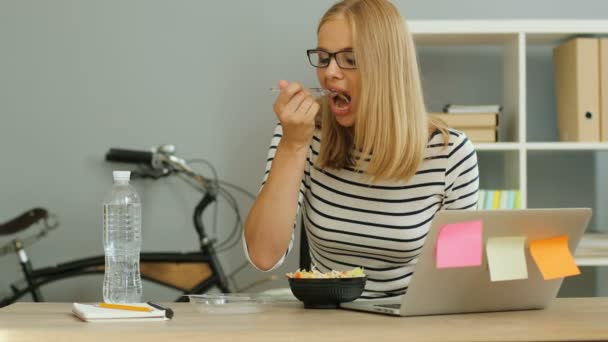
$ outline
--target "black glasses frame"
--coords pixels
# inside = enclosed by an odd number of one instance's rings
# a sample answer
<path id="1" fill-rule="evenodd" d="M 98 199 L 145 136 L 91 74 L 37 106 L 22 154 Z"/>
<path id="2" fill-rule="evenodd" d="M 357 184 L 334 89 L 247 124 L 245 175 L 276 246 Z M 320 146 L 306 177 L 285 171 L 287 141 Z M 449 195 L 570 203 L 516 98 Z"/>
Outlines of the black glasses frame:
<path id="1" fill-rule="evenodd" d="M 331 62 L 332 57 L 336 62 L 337 64 L 341 69 L 346 69 L 350 70 L 357 69 L 357 67 L 356 66 L 352 67 L 345 67 L 341 65 L 337 57 L 336 56 L 341 53 L 353 53 L 353 51 L 351 50 L 342 50 L 334 52 L 330 52 L 322 49 L 308 49 L 310 50 L 306 50 L 309 62 L 313 67 L 318 68 L 327 68 Z M 325 65 L 324 66 L 316 65 L 313 63 L 311 56 L 313 53 L 317 53 L 320 52 L 327 53 L 329 58 L 329 62 Z"/>

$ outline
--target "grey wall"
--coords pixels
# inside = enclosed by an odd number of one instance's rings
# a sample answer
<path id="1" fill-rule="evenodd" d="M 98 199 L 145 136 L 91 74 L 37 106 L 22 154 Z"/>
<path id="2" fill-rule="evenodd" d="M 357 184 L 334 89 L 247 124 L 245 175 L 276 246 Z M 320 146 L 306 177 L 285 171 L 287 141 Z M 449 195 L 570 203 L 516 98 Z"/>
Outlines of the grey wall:
<path id="1" fill-rule="evenodd" d="M 0 0 L 0 145 L 3 153 L 0 171 L 0 223 L 33 206 L 43 206 L 60 217 L 61 228 L 28 250 L 35 266 L 50 265 L 71 259 L 101 253 L 101 200 L 111 184 L 111 170 L 116 167 L 102 161 L 108 147 L 146 149 L 165 142 L 177 145 L 179 154 L 188 158 L 203 158 L 214 164 L 222 178 L 256 193 L 264 168 L 266 150 L 275 119 L 272 109 L 273 96 L 266 90 L 280 79 L 298 80 L 309 85 L 316 84 L 315 74 L 307 64 L 303 51 L 316 44 L 315 30 L 318 19 L 331 2 L 279 0 L 245 1 L 158 1 Z M 601 1 L 568 1 L 557 4 L 553 1 L 434 1 L 394 0 L 398 7 L 410 19 L 607 19 L 608 3 Z M 189 250 L 196 247 L 190 221 L 197 194 L 178 179 L 156 181 L 140 181 L 135 184 L 144 201 L 144 250 Z M 101 296 L 99 276 L 84 281 L 59 283 L 45 292 L 49 300 L 98 300 Z M 555 124 L 545 125 L 552 120 L 552 92 L 545 89 L 543 96 L 530 99 L 530 106 L 544 107 L 530 123 L 541 140 L 556 137 Z M 17 276 L 17 260 L 13 254 L 0 258 L 0 294 Z M 499 56 L 490 52 L 490 59 L 479 74 L 481 82 L 497 84 L 495 66 L 500 64 Z M 431 61 L 438 56 L 432 50 L 426 59 L 424 50 L 421 54 L 424 82 L 440 84 Z M 244 258 L 240 245 L 220 257 L 229 273 L 243 263 Z M 222 239 L 229 231 L 233 218 L 225 205 L 220 204 L 217 236 Z M 248 268 L 238 274 L 237 280 L 241 286 L 268 276 Z M 546 54 L 540 59 L 538 82 L 551 82 L 550 65 Z M 174 294 L 151 286 L 145 289 L 146 298 L 170 300 Z M 286 265 L 274 273 L 280 277 L 297 266 L 295 252 Z M 239 195 L 242 214 L 246 215 L 251 202 Z M 439 103 L 443 100 L 428 88 L 429 102 Z M 286 285 L 280 280 L 256 287 L 260 289 Z M 483 96 L 500 98 L 500 87 Z M 605 169 L 605 157 L 596 168 L 598 173 Z"/>

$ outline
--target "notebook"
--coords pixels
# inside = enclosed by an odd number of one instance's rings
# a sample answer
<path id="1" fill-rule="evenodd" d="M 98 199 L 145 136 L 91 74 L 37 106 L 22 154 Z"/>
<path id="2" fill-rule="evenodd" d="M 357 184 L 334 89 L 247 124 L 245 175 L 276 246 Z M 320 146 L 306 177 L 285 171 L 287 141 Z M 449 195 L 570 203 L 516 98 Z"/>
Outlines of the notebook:
<path id="1" fill-rule="evenodd" d="M 100 307 L 95 304 L 73 303 L 72 312 L 80 319 L 87 322 L 95 322 L 140 321 L 154 321 L 167 320 L 166 314 L 165 310 L 161 310 L 153 307 L 145 303 L 138 303 L 133 305 L 144 307 L 148 307 L 153 310 L 148 312 L 117 309 L 106 308 Z"/>

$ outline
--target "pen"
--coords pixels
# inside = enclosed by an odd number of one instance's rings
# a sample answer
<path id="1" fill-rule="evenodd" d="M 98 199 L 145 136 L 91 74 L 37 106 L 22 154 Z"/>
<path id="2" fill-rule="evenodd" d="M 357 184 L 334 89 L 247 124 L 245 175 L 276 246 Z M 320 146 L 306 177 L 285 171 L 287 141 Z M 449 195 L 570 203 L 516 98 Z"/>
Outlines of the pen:
<path id="1" fill-rule="evenodd" d="M 98 306 L 103 308 L 116 309 L 123 310 L 138 311 L 149 312 L 153 310 L 147 307 L 135 306 L 118 304 L 104 303 L 99 303 Z"/>
<path id="2" fill-rule="evenodd" d="M 150 302 L 147 302 L 147 304 L 157 309 L 166 311 L 165 312 L 165 316 L 169 319 L 171 319 L 174 315 L 174 313 L 172 309 L 161 306 L 161 305 Z"/>

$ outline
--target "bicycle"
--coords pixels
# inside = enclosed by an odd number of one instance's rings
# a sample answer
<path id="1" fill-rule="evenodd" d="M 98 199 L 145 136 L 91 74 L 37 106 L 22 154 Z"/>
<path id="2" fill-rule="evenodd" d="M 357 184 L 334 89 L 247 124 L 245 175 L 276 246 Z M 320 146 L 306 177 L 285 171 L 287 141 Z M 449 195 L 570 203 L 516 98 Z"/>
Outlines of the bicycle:
<path id="1" fill-rule="evenodd" d="M 231 249 L 238 243 L 240 236 L 238 227 L 242 228 L 242 221 L 238 205 L 234 197 L 224 186 L 230 187 L 254 199 L 251 193 L 233 184 L 219 180 L 213 166 L 205 160 L 194 160 L 190 162 L 204 162 L 213 172 L 215 178 L 209 179 L 194 171 L 187 161 L 175 155 L 175 147 L 171 145 L 161 145 L 152 152 L 119 149 L 111 148 L 106 155 L 106 161 L 136 164 L 140 169 L 132 172 L 132 178 L 145 178 L 158 179 L 172 175 L 186 175 L 185 181 L 196 189 L 202 192 L 203 196 L 194 209 L 193 224 L 198 238 L 199 250 L 190 252 L 141 252 L 140 257 L 140 269 L 142 280 L 152 282 L 184 293 L 174 300 L 180 302 L 189 300 L 183 295 L 204 293 L 215 286 L 222 292 L 231 292 L 228 280 L 249 264 L 244 263 L 230 275 L 226 276 L 216 253 Z M 17 254 L 23 275 L 23 279 L 10 285 L 12 293 L 0 299 L 0 308 L 13 303 L 29 293 L 35 302 L 44 301 L 40 288 L 45 285 L 63 279 L 93 274 L 103 274 L 105 265 L 105 256 L 101 255 L 73 260 L 53 266 L 41 268 L 34 268 L 26 252 L 26 247 L 41 239 L 59 226 L 58 218 L 43 208 L 34 208 L 0 225 L 0 236 L 9 236 L 23 231 L 43 220 L 44 226 L 39 232 L 24 239 L 14 239 L 0 248 L 0 256 L 11 253 Z M 217 202 L 218 196 L 223 197 L 235 212 L 236 220 L 235 224 L 227 239 L 216 245 L 217 241 L 209 237 L 205 230 L 202 217 L 205 210 L 212 202 Z M 249 284 L 249 288 L 271 279 L 267 279 Z"/>

